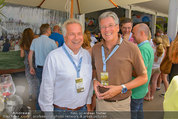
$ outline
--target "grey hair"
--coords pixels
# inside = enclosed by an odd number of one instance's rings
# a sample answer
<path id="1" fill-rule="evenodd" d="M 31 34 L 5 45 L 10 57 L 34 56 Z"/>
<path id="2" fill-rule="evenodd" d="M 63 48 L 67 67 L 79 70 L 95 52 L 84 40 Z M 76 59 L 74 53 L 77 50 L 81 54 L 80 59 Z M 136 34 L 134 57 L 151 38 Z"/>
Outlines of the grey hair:
<path id="1" fill-rule="evenodd" d="M 105 12 L 100 15 L 98 21 L 99 19 L 99 25 L 100 27 L 100 23 L 101 19 L 108 18 L 108 17 L 112 17 L 114 19 L 115 23 L 115 24 L 119 24 L 119 19 L 116 13 L 115 13 L 111 11 L 106 11 L 108 12 Z"/>
<path id="2" fill-rule="evenodd" d="M 66 29 L 67 25 L 72 24 L 74 24 L 75 23 L 80 25 L 82 29 L 82 33 L 84 33 L 84 29 L 82 24 L 79 20 L 75 19 L 68 19 L 67 22 L 66 20 L 62 26 L 62 32 L 64 36 L 66 35 L 67 31 Z"/>

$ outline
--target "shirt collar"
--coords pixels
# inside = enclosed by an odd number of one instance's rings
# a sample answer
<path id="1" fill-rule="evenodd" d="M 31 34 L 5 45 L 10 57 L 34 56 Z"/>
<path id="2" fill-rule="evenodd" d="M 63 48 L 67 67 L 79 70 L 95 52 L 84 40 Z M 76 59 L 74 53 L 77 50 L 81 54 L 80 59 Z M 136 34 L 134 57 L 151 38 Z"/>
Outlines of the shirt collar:
<path id="1" fill-rule="evenodd" d="M 141 47 L 143 44 L 148 43 L 150 42 L 147 40 L 145 40 L 140 43 L 136 45 L 139 47 Z"/>
<path id="2" fill-rule="evenodd" d="M 45 35 L 41 35 L 41 37 L 49 37 Z"/>
<path id="3" fill-rule="evenodd" d="M 75 56 L 81 54 L 83 48 L 81 47 L 78 53 L 76 54 L 74 54 L 72 50 L 64 43 L 65 44 L 63 44 L 70 55 Z"/>
<path id="4" fill-rule="evenodd" d="M 121 36 L 122 35 L 118 34 L 118 38 L 119 38 L 117 41 L 116 45 L 120 45 L 120 42 Z M 101 45 L 105 47 L 106 48 L 107 48 L 105 42 L 104 38 L 101 42 Z"/>

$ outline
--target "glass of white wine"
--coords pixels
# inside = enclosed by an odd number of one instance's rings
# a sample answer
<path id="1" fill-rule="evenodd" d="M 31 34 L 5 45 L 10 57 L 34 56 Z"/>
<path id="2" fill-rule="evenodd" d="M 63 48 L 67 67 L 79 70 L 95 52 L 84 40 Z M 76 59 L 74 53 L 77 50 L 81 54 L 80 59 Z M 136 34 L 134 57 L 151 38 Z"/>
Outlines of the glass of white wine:
<path id="1" fill-rule="evenodd" d="M 16 91 L 14 83 L 12 79 L 12 76 L 9 74 L 4 74 L 0 76 L 0 112 L 3 111 L 3 110 L 5 106 L 5 104 L 4 104 L 7 97 L 8 97 L 15 94 Z"/>
<path id="2" fill-rule="evenodd" d="M 4 97 L 11 96 L 9 95 L 14 95 L 16 91 L 14 83 L 12 79 L 12 76 L 9 74 L 3 74 L 2 76 L 1 74 L 0 81 L 0 91 Z"/>

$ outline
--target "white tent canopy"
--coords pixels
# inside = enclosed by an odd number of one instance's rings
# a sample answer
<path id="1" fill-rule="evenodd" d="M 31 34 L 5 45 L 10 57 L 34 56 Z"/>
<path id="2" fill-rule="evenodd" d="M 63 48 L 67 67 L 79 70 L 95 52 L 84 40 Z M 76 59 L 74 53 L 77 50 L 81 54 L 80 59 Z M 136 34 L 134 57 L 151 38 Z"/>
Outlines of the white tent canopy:
<path id="1" fill-rule="evenodd" d="M 169 0 L 150 0 L 152 1 L 141 2 L 143 3 L 138 3 L 134 4 L 135 6 L 143 8 L 149 10 L 150 12 L 154 12 L 154 14 L 156 14 L 158 16 L 163 16 L 168 17 L 169 4 Z"/>
<path id="2" fill-rule="evenodd" d="M 63 11 L 67 11 L 69 10 L 65 8 L 67 7 L 70 8 L 70 4 L 68 3 L 72 0 L 6 0 L 6 3 L 8 3 L 22 5 L 36 7 L 40 5 L 42 2 L 41 8 L 44 8 L 58 10 Z M 76 13 L 79 13 L 78 10 L 78 6 L 79 6 L 80 9 L 80 14 L 88 13 L 96 11 L 110 8 L 114 8 L 115 7 L 110 1 L 110 0 L 75 0 L 74 1 L 73 11 Z M 112 0 L 116 5 L 121 6 L 125 6 L 134 4 L 139 3 L 147 2 L 153 0 Z M 77 1 L 78 1 L 78 3 L 77 5 Z"/>

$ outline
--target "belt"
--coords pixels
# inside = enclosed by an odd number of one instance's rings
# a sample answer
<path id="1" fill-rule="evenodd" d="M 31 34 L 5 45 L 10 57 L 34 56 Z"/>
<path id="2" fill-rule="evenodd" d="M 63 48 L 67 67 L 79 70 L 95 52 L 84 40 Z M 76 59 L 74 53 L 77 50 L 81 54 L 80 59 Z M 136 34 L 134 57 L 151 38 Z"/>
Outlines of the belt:
<path id="1" fill-rule="evenodd" d="M 104 99 L 104 101 L 109 102 L 116 102 L 118 100 L 112 100 Z"/>
<path id="2" fill-rule="evenodd" d="M 130 97 L 125 97 L 127 98 L 116 100 L 114 100 L 104 99 L 104 101 L 109 102 L 115 102 L 124 100 Z"/>
<path id="3" fill-rule="evenodd" d="M 37 65 L 37 68 L 43 68 L 43 66 L 41 66 Z"/>
<path id="4" fill-rule="evenodd" d="M 60 107 L 54 104 L 53 105 L 54 107 L 60 109 L 65 110 L 69 110 L 76 111 L 82 108 L 83 107 L 85 106 L 78 107 L 74 109 L 69 108 L 65 107 Z"/>

